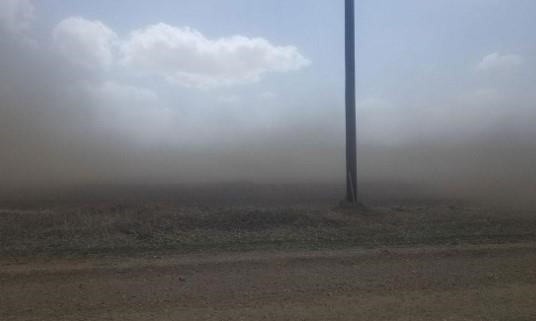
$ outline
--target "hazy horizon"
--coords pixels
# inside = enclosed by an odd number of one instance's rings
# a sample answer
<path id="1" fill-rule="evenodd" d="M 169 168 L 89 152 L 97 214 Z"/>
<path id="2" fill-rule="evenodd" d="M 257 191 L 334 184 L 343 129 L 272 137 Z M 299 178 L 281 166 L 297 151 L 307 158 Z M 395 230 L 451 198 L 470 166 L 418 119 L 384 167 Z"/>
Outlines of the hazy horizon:
<path id="1" fill-rule="evenodd" d="M 282 1 L 211 0 L 203 1 L 117 1 L 3 0 L 0 6 L 0 186 L 6 189 L 17 186 L 57 186 L 73 184 L 167 184 L 205 182 L 247 182 L 272 183 L 316 182 L 333 183 L 344 182 L 344 73 L 343 2 L 316 0 Z M 372 1 L 357 1 L 359 176 L 365 181 L 389 181 L 435 187 L 450 193 L 500 195 L 531 200 L 536 188 L 536 130 L 531 121 L 536 117 L 534 18 L 536 3 L 528 0 Z"/>

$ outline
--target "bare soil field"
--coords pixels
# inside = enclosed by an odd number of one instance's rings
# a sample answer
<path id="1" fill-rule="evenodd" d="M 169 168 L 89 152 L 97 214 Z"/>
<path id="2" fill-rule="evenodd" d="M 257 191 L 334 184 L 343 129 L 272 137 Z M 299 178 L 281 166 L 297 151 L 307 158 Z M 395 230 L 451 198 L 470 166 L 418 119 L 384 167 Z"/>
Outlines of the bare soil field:
<path id="1" fill-rule="evenodd" d="M 12 195 L 0 199 L 0 320 L 347 320 L 536 320 L 536 215 L 533 210 L 486 206 L 461 200 L 443 200 L 417 193 L 369 195 L 365 211 L 336 207 L 339 190 L 316 186 L 236 186 L 172 188 L 97 189 L 73 192 L 36 193 L 33 197 Z"/>
<path id="2" fill-rule="evenodd" d="M 7 321 L 22 320 L 160 320 L 434 320 L 503 320 L 530 321 L 536 319 L 536 244 L 518 244 L 495 246 L 468 246 L 423 248 L 297 252 L 277 252 L 222 253 L 213 255 L 149 256 L 119 259 L 111 258 L 64 260 L 26 264 L 3 264 L 1 273 L 0 318 Z"/>

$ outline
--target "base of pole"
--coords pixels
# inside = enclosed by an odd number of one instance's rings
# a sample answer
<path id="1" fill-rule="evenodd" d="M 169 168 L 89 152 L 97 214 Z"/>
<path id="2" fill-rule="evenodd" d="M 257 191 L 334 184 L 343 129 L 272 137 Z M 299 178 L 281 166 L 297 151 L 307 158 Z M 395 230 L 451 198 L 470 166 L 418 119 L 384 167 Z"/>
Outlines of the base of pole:
<path id="1" fill-rule="evenodd" d="M 368 212 L 371 210 L 367 206 L 360 202 L 349 202 L 346 200 L 344 200 L 338 203 L 337 209 L 359 213 L 362 212 Z"/>

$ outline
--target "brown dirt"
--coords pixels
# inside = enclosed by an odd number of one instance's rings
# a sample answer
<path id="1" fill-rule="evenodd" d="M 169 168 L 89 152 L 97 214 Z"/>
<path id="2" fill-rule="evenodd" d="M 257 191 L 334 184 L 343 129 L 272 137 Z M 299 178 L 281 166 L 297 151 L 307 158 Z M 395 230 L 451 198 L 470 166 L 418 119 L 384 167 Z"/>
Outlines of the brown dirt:
<path id="1" fill-rule="evenodd" d="M 5 321 L 36 320 L 135 320 L 400 320 L 494 320 L 536 320 L 536 243 L 414 248 L 353 249 L 336 251 L 299 252 L 249 252 L 251 253 L 150 256 L 123 258 L 102 258 L 46 261 L 28 259 L 24 262 L 4 260 L 0 262 L 0 319 Z"/>

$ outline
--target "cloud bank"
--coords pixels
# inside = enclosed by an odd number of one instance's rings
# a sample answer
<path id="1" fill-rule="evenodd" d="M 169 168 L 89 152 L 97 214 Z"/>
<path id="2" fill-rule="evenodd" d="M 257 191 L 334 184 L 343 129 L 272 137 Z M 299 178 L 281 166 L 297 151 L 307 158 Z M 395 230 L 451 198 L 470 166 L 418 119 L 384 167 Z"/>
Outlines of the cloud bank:
<path id="1" fill-rule="evenodd" d="M 309 65 L 310 61 L 303 56 L 295 46 L 276 46 L 261 38 L 250 38 L 242 36 L 234 36 L 227 38 L 209 39 L 198 31 L 188 27 L 179 28 L 160 23 L 140 30 L 133 31 L 122 46 L 122 62 L 129 67 L 149 73 L 159 75 L 180 85 L 190 87 L 214 87 L 258 81 L 267 72 L 285 72 L 298 70 Z"/>
<path id="2" fill-rule="evenodd" d="M 119 40 L 117 34 L 100 21 L 92 21 L 79 17 L 70 17 L 60 22 L 53 30 L 53 37 L 54 43 L 57 48 L 65 58 L 77 64 L 90 68 L 109 67 L 114 61 L 114 43 Z"/>
<path id="3" fill-rule="evenodd" d="M 135 73 L 150 76 L 157 76 L 183 87 L 208 88 L 220 87 L 257 82 L 267 73 L 296 71 L 308 66 L 312 63 L 301 54 L 295 46 L 277 46 L 262 38 L 250 38 L 238 35 L 225 38 L 209 39 L 200 32 L 189 27 L 176 27 L 162 23 L 153 25 L 131 32 L 129 36 L 121 38 L 109 27 L 100 21 L 92 21 L 79 17 L 70 17 L 60 22 L 53 30 L 53 38 L 56 48 L 71 62 L 89 68 L 106 68 L 115 64 Z"/>

